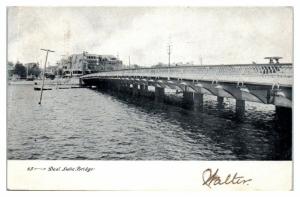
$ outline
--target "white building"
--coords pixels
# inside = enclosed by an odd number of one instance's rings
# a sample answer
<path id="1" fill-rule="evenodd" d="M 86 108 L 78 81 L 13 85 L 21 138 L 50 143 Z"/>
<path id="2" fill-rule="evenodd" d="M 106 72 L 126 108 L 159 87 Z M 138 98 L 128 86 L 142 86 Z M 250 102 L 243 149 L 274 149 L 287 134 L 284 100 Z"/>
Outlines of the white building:
<path id="1" fill-rule="evenodd" d="M 112 55 L 104 55 L 90 54 L 86 52 L 84 52 L 80 54 L 74 54 L 70 55 L 67 59 L 62 59 L 60 63 L 62 65 L 63 71 L 63 75 L 67 77 L 76 76 L 80 76 L 86 74 L 104 71 L 107 71 L 121 69 L 122 65 L 122 61 L 119 60 L 119 59 Z"/>

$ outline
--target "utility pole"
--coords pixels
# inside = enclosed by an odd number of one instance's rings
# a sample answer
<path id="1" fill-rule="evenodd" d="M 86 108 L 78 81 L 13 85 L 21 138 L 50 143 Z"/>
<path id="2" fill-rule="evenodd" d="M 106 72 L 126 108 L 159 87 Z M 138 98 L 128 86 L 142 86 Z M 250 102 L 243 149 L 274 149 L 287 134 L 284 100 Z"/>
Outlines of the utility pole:
<path id="1" fill-rule="evenodd" d="M 43 91 L 44 85 L 45 75 L 47 60 L 49 51 L 50 52 L 56 52 L 49 49 L 42 49 L 40 50 L 46 51 L 46 57 L 44 65 L 43 75 L 43 79 L 42 84 L 41 91 L 39 104 L 41 105 Z"/>
<path id="2" fill-rule="evenodd" d="M 168 52 L 168 67 L 172 66 L 171 65 L 171 45 L 172 47 L 171 35 L 169 35 L 168 49 L 167 54 Z"/>
<path id="3" fill-rule="evenodd" d="M 29 70 L 28 66 L 29 68 L 29 64 L 27 64 L 27 73 L 26 78 L 28 78 Z"/>
<path id="4" fill-rule="evenodd" d="M 170 67 L 170 61 L 171 49 L 171 45 L 169 43 L 168 48 L 168 67 Z"/>
<path id="5" fill-rule="evenodd" d="M 128 60 L 129 64 L 128 63 L 130 69 L 130 55 Z"/>

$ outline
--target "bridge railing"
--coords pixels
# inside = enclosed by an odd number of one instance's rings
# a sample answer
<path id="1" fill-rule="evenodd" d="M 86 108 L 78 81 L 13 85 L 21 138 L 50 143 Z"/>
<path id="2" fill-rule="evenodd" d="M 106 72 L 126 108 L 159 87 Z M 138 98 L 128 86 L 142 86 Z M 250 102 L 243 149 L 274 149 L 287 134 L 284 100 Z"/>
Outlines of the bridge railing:
<path id="1" fill-rule="evenodd" d="M 267 84 L 273 84 L 286 85 L 291 86 L 293 83 L 293 68 L 292 64 L 241 64 L 239 65 L 221 65 L 199 66 L 170 67 L 154 68 L 147 68 L 120 70 L 104 72 L 97 73 L 83 76 L 82 78 L 107 77 L 143 77 L 148 78 L 152 77 L 157 78 L 172 78 L 194 80 L 214 81 L 250 83 Z"/>

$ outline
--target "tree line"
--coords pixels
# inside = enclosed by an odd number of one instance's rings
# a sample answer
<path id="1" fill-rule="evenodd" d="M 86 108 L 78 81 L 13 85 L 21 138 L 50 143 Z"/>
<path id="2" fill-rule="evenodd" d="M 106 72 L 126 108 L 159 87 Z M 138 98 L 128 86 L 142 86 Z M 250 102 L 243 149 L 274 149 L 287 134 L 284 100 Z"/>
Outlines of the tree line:
<path id="1" fill-rule="evenodd" d="M 40 74 L 41 73 L 41 69 L 40 69 L 38 64 L 36 63 L 30 64 L 27 69 L 27 67 L 22 64 L 24 63 L 18 62 L 14 64 L 13 62 L 8 62 L 8 66 L 13 69 L 9 69 L 9 77 L 11 77 L 13 75 L 17 75 L 21 78 L 26 78 L 28 76 L 33 76 L 37 78 Z M 28 72 L 27 70 L 28 68 Z"/>

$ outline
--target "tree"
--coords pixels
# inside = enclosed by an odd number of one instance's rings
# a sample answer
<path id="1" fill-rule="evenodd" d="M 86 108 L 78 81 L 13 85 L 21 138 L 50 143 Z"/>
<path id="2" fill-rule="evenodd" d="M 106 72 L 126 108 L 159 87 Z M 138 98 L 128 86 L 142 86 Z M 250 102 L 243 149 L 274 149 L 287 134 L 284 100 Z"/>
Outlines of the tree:
<path id="1" fill-rule="evenodd" d="M 9 67 L 13 67 L 14 66 L 13 62 L 9 61 L 7 62 L 9 63 L 7 63 Z"/>
<path id="2" fill-rule="evenodd" d="M 63 69 L 62 68 L 58 68 L 57 74 L 60 76 L 64 75 L 63 74 Z"/>
<path id="3" fill-rule="evenodd" d="M 169 67 L 168 66 L 168 65 L 161 62 L 159 62 L 155 65 L 150 66 L 153 68 Z"/>
<path id="4" fill-rule="evenodd" d="M 7 65 L 8 77 L 12 77 L 12 76 L 14 73 L 14 66 L 13 62 L 8 61 Z"/>
<path id="5" fill-rule="evenodd" d="M 38 77 L 40 75 L 41 71 L 41 70 L 38 65 L 39 64 L 34 64 L 33 66 L 29 68 L 28 73 L 28 75 L 35 75 L 33 76 Z"/>
<path id="6" fill-rule="evenodd" d="M 140 66 L 136 64 L 135 65 L 134 63 L 133 68 L 136 69 L 140 68 Z"/>
<path id="7" fill-rule="evenodd" d="M 20 78 L 26 78 L 26 69 L 23 65 L 22 63 L 18 62 L 15 64 L 14 73 L 15 74 L 20 76 Z"/>

